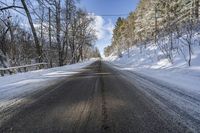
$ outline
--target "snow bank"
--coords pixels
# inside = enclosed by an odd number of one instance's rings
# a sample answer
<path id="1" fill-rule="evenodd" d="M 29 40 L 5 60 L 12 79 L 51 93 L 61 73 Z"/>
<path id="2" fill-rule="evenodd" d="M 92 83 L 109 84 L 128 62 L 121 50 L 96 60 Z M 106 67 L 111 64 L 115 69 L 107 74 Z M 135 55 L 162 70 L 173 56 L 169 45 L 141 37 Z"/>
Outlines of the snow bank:
<path id="1" fill-rule="evenodd" d="M 111 56 L 105 59 L 106 61 L 110 62 L 115 65 L 117 69 L 133 71 L 152 78 L 161 80 L 179 87 L 189 92 L 200 94 L 200 48 L 199 44 L 193 44 L 192 48 L 193 52 L 192 58 L 191 67 L 189 67 L 186 60 L 184 59 L 187 59 L 187 46 L 183 47 L 184 48 L 182 52 L 184 52 L 184 56 L 182 53 L 178 52 L 174 54 L 174 58 L 173 63 L 170 63 L 168 59 L 166 59 L 164 55 L 158 47 L 154 45 L 150 44 L 145 48 L 137 47 L 135 46 L 130 49 L 130 56 L 128 56 L 128 51 L 125 51 L 121 54 L 124 55 L 120 58 L 116 56 Z"/>

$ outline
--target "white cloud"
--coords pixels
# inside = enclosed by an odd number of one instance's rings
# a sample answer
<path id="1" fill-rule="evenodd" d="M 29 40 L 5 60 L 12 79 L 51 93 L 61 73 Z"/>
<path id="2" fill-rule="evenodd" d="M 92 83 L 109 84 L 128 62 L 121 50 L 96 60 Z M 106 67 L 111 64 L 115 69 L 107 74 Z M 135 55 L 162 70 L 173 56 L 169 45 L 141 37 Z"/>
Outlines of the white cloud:
<path id="1" fill-rule="evenodd" d="M 106 21 L 103 17 L 99 16 L 94 15 L 96 14 L 92 14 L 90 15 L 94 18 L 94 22 L 93 26 L 96 31 L 97 38 L 100 40 L 102 39 L 109 38 L 107 37 L 111 38 L 112 36 L 114 26 L 111 20 L 110 19 Z"/>
<path id="2" fill-rule="evenodd" d="M 111 45 L 112 35 L 113 35 L 114 23 L 112 19 L 108 18 L 104 18 L 101 16 L 96 15 L 93 13 L 88 14 L 94 19 L 94 23 L 91 26 L 95 29 L 97 38 L 98 40 L 96 41 L 96 45 L 99 49 L 102 56 L 104 57 L 104 48 L 108 46 L 109 45 Z"/>
<path id="3" fill-rule="evenodd" d="M 92 25 L 93 27 L 96 31 L 97 39 L 98 39 L 96 43 L 96 45 L 99 49 L 102 56 L 104 56 L 104 48 L 111 44 L 112 35 L 113 35 L 114 24 L 111 19 L 108 18 L 108 19 L 101 17 L 103 16 L 98 16 L 93 13 L 89 14 L 94 18 L 94 23 Z"/>
<path id="4" fill-rule="evenodd" d="M 103 26 L 105 22 L 103 18 L 99 16 L 94 16 L 94 20 L 95 18 L 94 23 L 94 29 L 96 30 L 96 34 L 98 39 L 102 39 L 104 37 L 105 33 Z"/>
<path id="5" fill-rule="evenodd" d="M 108 33 L 109 35 L 110 33 L 110 38 L 112 38 L 114 26 L 113 22 L 109 19 L 107 24 L 105 24 L 105 27 Z"/>

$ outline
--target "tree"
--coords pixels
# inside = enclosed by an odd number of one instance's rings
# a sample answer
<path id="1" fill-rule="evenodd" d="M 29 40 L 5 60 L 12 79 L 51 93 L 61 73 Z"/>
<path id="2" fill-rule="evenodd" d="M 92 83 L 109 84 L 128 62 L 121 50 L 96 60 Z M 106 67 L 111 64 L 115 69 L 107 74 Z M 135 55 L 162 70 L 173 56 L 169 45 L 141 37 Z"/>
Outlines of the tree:
<path id="1" fill-rule="evenodd" d="M 94 28 L 92 25 L 93 19 L 87 12 L 77 8 L 74 0 L 66 0 L 61 2 L 61 0 L 39 0 L 35 1 L 25 0 L 21 0 L 18 6 L 14 1 L 13 4 L 9 6 L 5 3 L 0 1 L 0 49 L 1 53 L 0 55 L 3 62 L 5 58 L 9 61 L 3 64 L 9 64 L 12 66 L 28 64 L 32 63 L 36 58 L 38 63 L 44 61 L 50 64 L 50 66 L 60 66 L 71 63 L 75 63 L 90 57 L 94 54 L 86 54 L 94 52 L 93 46 L 96 38 Z M 23 22 L 22 18 L 18 20 L 16 15 L 9 12 L 9 10 L 19 13 L 19 16 L 22 15 L 28 18 L 28 23 L 30 26 L 31 30 L 28 29 L 19 24 Z M 61 6 L 64 2 L 65 2 L 65 6 Z M 1 4 L 3 3 L 3 7 Z"/>
<path id="2" fill-rule="evenodd" d="M 198 24 L 199 23 L 195 23 L 197 22 L 193 20 L 188 20 L 190 21 L 184 22 L 183 26 L 184 28 L 182 29 L 185 35 L 183 38 L 183 40 L 186 42 L 182 42 L 188 47 L 188 56 L 187 61 L 189 66 L 191 66 L 192 56 L 192 52 L 193 54 L 192 49 L 192 45 L 194 44 L 193 40 L 194 42 L 195 29 Z"/>
<path id="3" fill-rule="evenodd" d="M 29 11 L 27 6 L 25 0 L 21 0 L 21 2 L 26 13 L 29 23 L 31 27 L 32 32 L 34 39 L 35 43 L 38 56 L 38 62 L 42 62 L 43 58 L 42 52 L 42 48 L 41 48 L 37 34 L 33 23 L 32 18 Z"/>

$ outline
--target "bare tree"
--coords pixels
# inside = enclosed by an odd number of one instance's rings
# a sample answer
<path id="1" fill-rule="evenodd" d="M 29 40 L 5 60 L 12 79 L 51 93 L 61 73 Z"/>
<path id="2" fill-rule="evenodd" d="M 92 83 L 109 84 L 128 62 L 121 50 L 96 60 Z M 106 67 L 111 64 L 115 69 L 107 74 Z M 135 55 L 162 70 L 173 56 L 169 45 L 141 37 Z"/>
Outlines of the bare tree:
<path id="1" fill-rule="evenodd" d="M 21 2 L 26 13 L 29 23 L 30 24 L 34 39 L 35 43 L 38 56 L 38 62 L 42 62 L 43 58 L 42 52 L 42 48 L 41 48 L 39 40 L 34 26 L 31 15 L 30 14 L 29 10 L 26 4 L 26 1 L 25 0 L 21 0 Z"/>
<path id="2" fill-rule="evenodd" d="M 182 29 L 184 33 L 182 33 L 186 36 L 183 37 L 183 40 L 186 42 L 182 42 L 188 47 L 188 55 L 187 62 L 188 60 L 188 65 L 191 66 L 192 54 L 193 54 L 192 49 L 192 47 L 194 39 L 196 25 L 197 25 L 195 20 L 189 19 L 191 20 L 187 20 L 189 21 L 183 23 L 183 29 Z"/>
<path id="3" fill-rule="evenodd" d="M 45 61 L 49 62 L 51 67 L 57 65 L 61 66 L 68 63 L 75 63 L 86 58 L 86 52 L 94 51 L 93 45 L 95 38 L 95 33 L 93 27 L 91 26 L 92 20 L 89 16 L 86 11 L 81 11 L 77 8 L 74 0 L 65 0 L 65 6 L 61 6 L 63 3 L 59 0 L 39 0 L 35 1 L 25 0 L 20 0 L 22 7 L 17 5 L 16 6 L 14 1 L 12 5 L 9 6 L 3 3 L 4 7 L 0 5 L 0 50 L 2 62 L 5 58 L 9 58 L 9 63 L 14 66 L 32 63 L 36 58 L 38 63 L 39 62 Z M 21 14 L 27 17 L 31 30 L 29 31 L 19 24 L 23 21 L 21 20 L 18 21 L 16 16 L 13 14 L 9 14 L 9 10 L 12 10 Z M 3 18 L 2 14 L 6 14 Z M 25 12 L 24 14 L 23 9 Z"/>

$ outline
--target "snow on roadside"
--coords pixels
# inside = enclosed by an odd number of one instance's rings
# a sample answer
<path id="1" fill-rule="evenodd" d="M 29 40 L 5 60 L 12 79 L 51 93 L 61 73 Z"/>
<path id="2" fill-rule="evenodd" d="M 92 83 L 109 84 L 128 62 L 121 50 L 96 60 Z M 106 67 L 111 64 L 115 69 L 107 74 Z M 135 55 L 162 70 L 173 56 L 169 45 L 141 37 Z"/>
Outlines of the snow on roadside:
<path id="1" fill-rule="evenodd" d="M 164 57 L 161 51 L 156 46 L 148 45 L 146 49 L 141 52 L 139 47 L 135 47 L 131 48 L 129 58 L 127 51 L 123 52 L 122 57 L 120 58 L 116 56 L 111 56 L 105 59 L 108 65 L 114 66 L 115 68 L 119 70 L 120 74 L 129 81 L 146 95 L 146 96 L 151 98 L 156 103 L 165 111 L 172 115 L 177 121 L 183 123 L 193 131 L 196 132 L 200 132 L 199 122 L 200 122 L 200 76 L 200 45 L 193 45 L 193 56 L 192 65 L 190 68 L 184 58 L 181 54 L 177 54 L 174 59 L 174 63 L 172 65 L 167 59 L 163 58 L 157 59 L 159 57 Z"/>
<path id="2" fill-rule="evenodd" d="M 177 86 L 173 84 L 167 82 L 162 79 L 151 77 L 147 74 L 147 75 L 142 74 L 144 73 L 138 73 L 137 71 L 133 71 L 128 69 L 117 66 L 114 67 L 118 69 L 119 74 L 124 78 L 130 82 L 148 97 L 154 101 L 161 108 L 172 116 L 173 116 L 173 121 L 177 121 L 177 123 L 182 123 L 189 128 L 194 132 L 199 132 L 200 130 L 199 124 L 200 118 L 200 94 L 195 93 L 195 91 L 187 89 L 180 88 L 180 86 Z M 113 63 L 110 64 L 106 63 L 109 65 L 113 66 Z"/>
<path id="3" fill-rule="evenodd" d="M 145 50 L 144 48 L 141 54 L 141 49 L 138 47 L 132 47 L 130 50 L 130 55 L 128 58 L 128 52 L 124 51 L 121 58 L 120 58 L 116 56 L 111 56 L 105 59 L 107 61 L 115 65 L 117 69 L 133 71 L 149 77 L 153 78 L 157 80 L 161 80 L 173 85 L 177 86 L 187 92 L 190 93 L 200 94 L 200 46 L 198 45 L 193 45 L 192 67 L 189 67 L 182 54 L 177 54 L 174 58 L 174 62 L 172 65 L 166 58 L 162 58 L 163 56 L 162 52 L 160 51 L 158 47 L 154 46 L 151 44 L 150 46 L 149 44 Z M 158 61 L 158 57 L 160 58 Z M 187 55 L 187 53 L 184 54 Z"/>
<path id="4" fill-rule="evenodd" d="M 90 60 L 85 62 L 71 65 L 66 65 L 66 66 L 48 69 L 44 69 L 35 71 L 31 71 L 26 73 L 20 73 L 13 75 L 2 77 L 0 77 L 0 112 L 6 108 L 19 103 L 25 99 L 25 97 L 33 93 L 45 88 L 49 87 L 58 83 L 67 77 L 77 73 L 83 70 L 83 68 L 93 63 L 96 60 Z"/>

